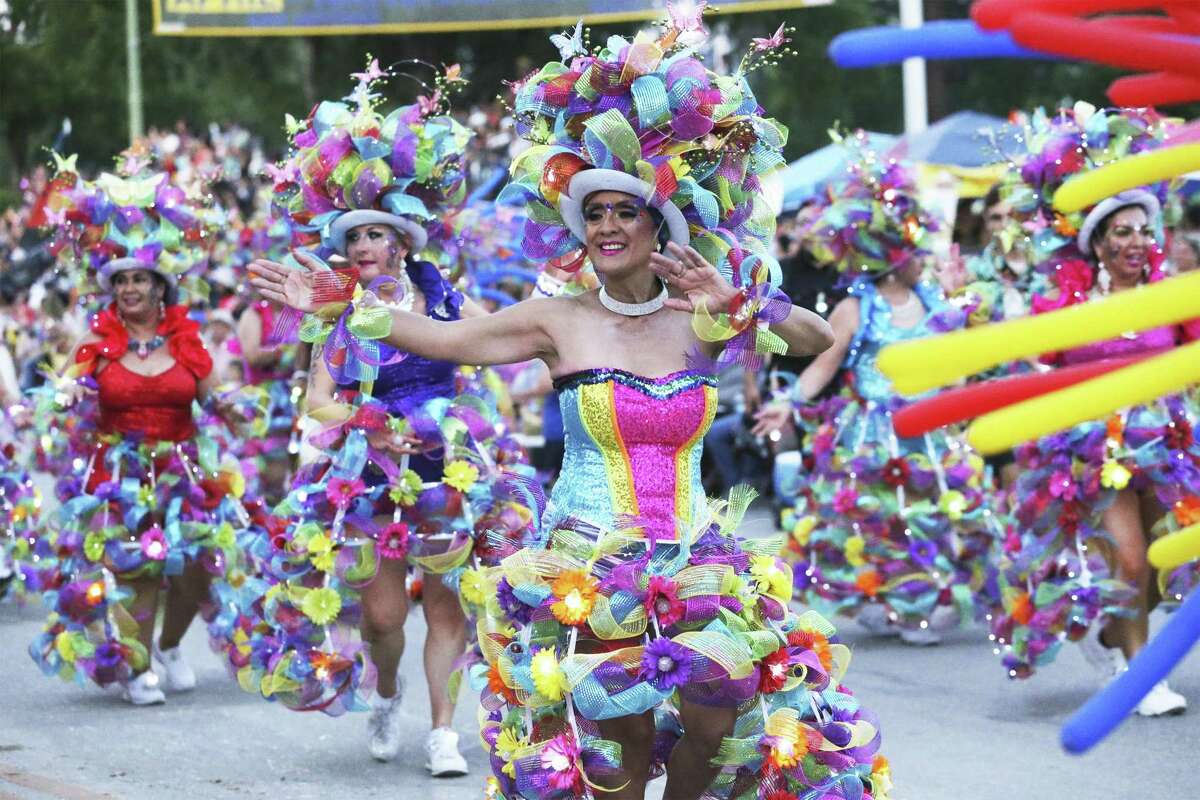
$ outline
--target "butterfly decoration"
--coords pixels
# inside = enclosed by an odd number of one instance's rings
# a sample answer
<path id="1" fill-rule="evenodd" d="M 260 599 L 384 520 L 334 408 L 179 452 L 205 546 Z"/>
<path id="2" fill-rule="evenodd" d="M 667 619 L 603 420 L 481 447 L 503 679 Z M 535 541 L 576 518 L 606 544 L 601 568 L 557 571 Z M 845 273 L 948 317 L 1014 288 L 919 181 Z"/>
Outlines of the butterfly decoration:
<path id="1" fill-rule="evenodd" d="M 466 80 L 461 76 L 461 64 L 455 63 L 445 68 L 445 83 L 453 83 Z"/>
<path id="2" fill-rule="evenodd" d="M 52 151 L 52 155 L 54 162 L 57 174 L 77 174 L 76 162 L 79 154 L 73 154 L 65 158 L 56 152 Z"/>
<path id="3" fill-rule="evenodd" d="M 760 52 L 766 52 L 779 48 L 792 40 L 784 35 L 785 31 L 786 23 L 781 23 L 779 27 L 773 35 L 767 38 L 757 37 L 753 38 L 751 46 L 753 51 Z"/>
<path id="4" fill-rule="evenodd" d="M 552 35 L 549 40 L 559 51 L 561 60 L 565 62 L 576 55 L 586 55 L 586 50 L 583 45 L 583 20 L 579 19 L 572 34 L 568 37 L 565 33 Z"/>
<path id="5" fill-rule="evenodd" d="M 351 77 L 355 79 L 360 83 L 364 83 L 368 84 L 381 78 L 386 77 L 387 72 L 381 69 L 377 58 L 372 58 L 366 70 L 363 72 L 352 73 Z"/>
<path id="6" fill-rule="evenodd" d="M 430 116 L 438 114 L 441 110 L 442 96 L 441 89 L 435 91 L 429 96 L 419 95 L 416 99 L 421 117 Z"/>
<path id="7" fill-rule="evenodd" d="M 275 185 L 281 185 L 294 182 L 299 178 L 299 172 L 297 166 L 293 161 L 289 160 L 281 166 L 269 163 L 264 165 L 263 169 L 263 173 L 273 181 Z"/>
<path id="8" fill-rule="evenodd" d="M 677 6 L 674 2 L 667 2 L 667 8 L 672 28 L 682 34 L 691 32 L 708 33 L 702 21 L 702 16 L 708 5 L 707 0 L 701 0 L 697 3 L 692 0 L 686 0 Z"/>
<path id="9" fill-rule="evenodd" d="M 308 119 L 303 119 L 299 120 L 289 113 L 285 115 L 285 128 L 288 135 L 292 137 L 304 130 L 308 124 Z"/>
<path id="10" fill-rule="evenodd" d="M 344 97 L 343 99 L 353 104 L 357 109 L 361 110 L 370 108 L 375 100 L 379 98 L 379 94 L 371 92 L 368 83 L 363 82 L 359 82 L 352 93 Z"/>

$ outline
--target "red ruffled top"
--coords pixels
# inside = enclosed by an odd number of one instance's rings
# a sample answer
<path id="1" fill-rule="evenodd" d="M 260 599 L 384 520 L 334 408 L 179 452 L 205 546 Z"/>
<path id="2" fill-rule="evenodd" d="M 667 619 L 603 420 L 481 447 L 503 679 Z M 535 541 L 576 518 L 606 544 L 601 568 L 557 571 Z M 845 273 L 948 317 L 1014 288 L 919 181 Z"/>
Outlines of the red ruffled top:
<path id="1" fill-rule="evenodd" d="M 199 337 L 199 325 L 186 317 L 186 307 L 174 306 L 167 309 L 156 333 L 165 337 L 175 364 L 163 372 L 152 376 L 140 375 L 123 366 L 118 360 L 128 351 L 129 335 L 113 306 L 92 317 L 90 328 L 101 340 L 80 346 L 75 362 L 83 365 L 87 374 L 93 374 L 99 358 L 111 362 L 97 377 L 101 418 L 100 427 L 103 431 L 145 436 L 148 440 L 183 441 L 196 434 L 191 407 L 197 395 L 198 385 L 212 370 L 212 360 Z"/>

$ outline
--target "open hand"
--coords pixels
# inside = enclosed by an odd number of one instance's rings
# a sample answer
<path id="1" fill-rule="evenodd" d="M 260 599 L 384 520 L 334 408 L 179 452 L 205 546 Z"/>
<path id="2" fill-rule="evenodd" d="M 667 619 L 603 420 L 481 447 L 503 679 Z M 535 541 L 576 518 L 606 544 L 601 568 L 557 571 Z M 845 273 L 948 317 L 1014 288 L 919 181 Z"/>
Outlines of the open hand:
<path id="1" fill-rule="evenodd" d="M 691 313 L 702 305 L 714 316 L 728 310 L 738 291 L 724 276 L 697 251 L 690 246 L 682 247 L 672 241 L 666 245 L 667 255 L 657 253 L 651 254 L 650 267 L 663 280 L 683 293 L 684 297 L 673 297 L 666 300 L 665 307 Z"/>
<path id="2" fill-rule="evenodd" d="M 944 292 L 948 295 L 952 295 L 960 289 L 966 286 L 969 281 L 965 260 L 961 254 L 958 243 L 951 246 L 949 259 L 937 265 L 935 269 L 935 275 Z"/>
<path id="3" fill-rule="evenodd" d="M 755 413 L 755 422 L 750 432 L 755 436 L 765 436 L 780 431 L 792 420 L 792 409 L 790 404 L 783 402 L 766 404 Z"/>
<path id="4" fill-rule="evenodd" d="M 318 309 L 313 300 L 314 288 L 314 271 L 321 267 L 312 256 L 300 251 L 293 251 L 294 256 L 304 269 L 302 270 L 291 269 L 276 262 L 264 259 L 256 259 L 249 265 L 250 281 L 263 297 L 273 302 L 288 306 L 304 313 L 310 313 Z"/>

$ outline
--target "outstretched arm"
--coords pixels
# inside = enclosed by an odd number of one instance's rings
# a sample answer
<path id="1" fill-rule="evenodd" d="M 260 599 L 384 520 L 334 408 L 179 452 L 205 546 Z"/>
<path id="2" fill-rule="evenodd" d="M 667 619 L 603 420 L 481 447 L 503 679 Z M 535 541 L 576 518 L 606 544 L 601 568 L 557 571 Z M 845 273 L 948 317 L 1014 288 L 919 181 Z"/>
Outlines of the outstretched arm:
<path id="1" fill-rule="evenodd" d="M 548 327 L 564 301 L 557 299 L 530 299 L 490 315 L 451 322 L 435 321 L 425 316 L 390 308 L 392 320 L 391 329 L 383 341 L 399 350 L 431 359 L 479 366 L 509 363 L 541 358 L 549 363 L 557 357 Z M 251 263 L 252 283 L 265 297 L 305 312 L 315 311 L 318 305 L 313 302 L 313 261 L 302 253 L 296 258 L 309 269 L 303 271 L 287 268 L 274 262 L 259 259 Z"/>
<path id="2" fill-rule="evenodd" d="M 685 298 L 672 298 L 666 301 L 667 307 L 693 313 L 697 304 L 704 303 L 710 314 L 718 314 L 727 310 L 739 291 L 693 247 L 682 247 L 672 242 L 666 246 L 672 258 L 656 253 L 651 256 L 650 266 L 654 272 L 684 293 Z M 834 334 L 829 324 L 817 314 L 800 307 L 792 306 L 786 318 L 770 325 L 771 330 L 785 342 L 791 355 L 811 355 L 827 351 L 834 343 Z"/>
<path id="3" fill-rule="evenodd" d="M 829 323 L 834 339 L 833 344 L 818 355 L 814 360 L 800 375 L 796 385 L 797 401 L 807 402 L 818 395 L 838 373 L 858 327 L 859 319 L 859 302 L 857 298 L 851 297 L 840 302 L 831 313 Z"/>

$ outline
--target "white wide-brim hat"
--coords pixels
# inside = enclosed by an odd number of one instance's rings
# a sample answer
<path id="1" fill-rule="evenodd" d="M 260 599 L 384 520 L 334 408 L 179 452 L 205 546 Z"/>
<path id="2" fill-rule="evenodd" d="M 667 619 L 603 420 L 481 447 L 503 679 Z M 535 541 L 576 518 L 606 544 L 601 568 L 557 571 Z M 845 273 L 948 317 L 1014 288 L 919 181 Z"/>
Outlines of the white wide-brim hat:
<path id="1" fill-rule="evenodd" d="M 583 205 L 589 195 L 601 191 L 614 191 L 632 195 L 650 204 L 654 193 L 654 187 L 631 174 L 604 168 L 592 168 L 578 172 L 571 178 L 566 192 L 560 193 L 558 206 L 562 218 L 569 229 L 581 243 L 586 243 L 586 229 L 583 213 Z M 662 215 L 667 226 L 670 240 L 681 246 L 687 246 L 691 240 L 688 224 L 681 211 L 672 203 L 667 201 L 659 205 L 653 205 Z"/>
<path id="2" fill-rule="evenodd" d="M 1118 193 L 1097 203 L 1087 214 L 1079 230 L 1076 242 L 1079 249 L 1086 255 L 1091 255 L 1091 239 L 1098 225 L 1106 218 L 1120 208 L 1131 206 L 1141 207 L 1151 221 L 1160 213 L 1161 207 L 1157 198 L 1147 191 L 1140 189 L 1133 189 Z"/>
<path id="3" fill-rule="evenodd" d="M 112 294 L 112 280 L 118 273 L 137 270 L 144 270 L 160 276 L 166 283 L 168 288 L 163 301 L 170 306 L 175 303 L 177 296 L 177 277 L 162 270 L 156 264 L 148 263 L 132 257 L 123 257 L 111 260 L 101 267 L 97 276 L 97 281 L 102 291 Z"/>
<path id="4" fill-rule="evenodd" d="M 383 211 L 367 209 L 351 210 L 340 216 L 329 225 L 326 243 L 342 255 L 346 255 L 346 234 L 352 229 L 363 225 L 378 224 L 392 227 L 409 238 L 411 243 L 410 253 L 414 255 L 424 249 L 428 240 L 427 232 L 420 224 L 406 218 Z"/>

